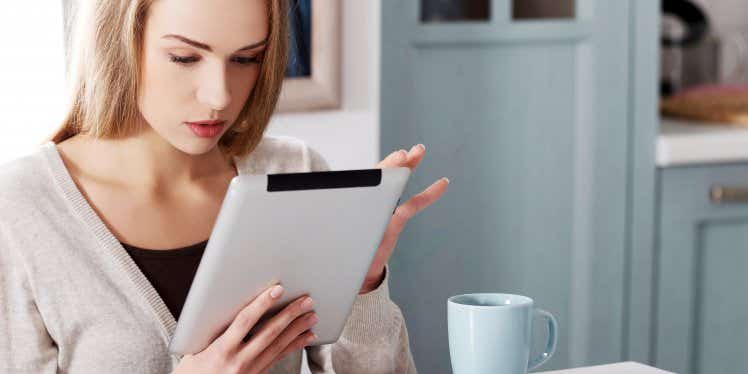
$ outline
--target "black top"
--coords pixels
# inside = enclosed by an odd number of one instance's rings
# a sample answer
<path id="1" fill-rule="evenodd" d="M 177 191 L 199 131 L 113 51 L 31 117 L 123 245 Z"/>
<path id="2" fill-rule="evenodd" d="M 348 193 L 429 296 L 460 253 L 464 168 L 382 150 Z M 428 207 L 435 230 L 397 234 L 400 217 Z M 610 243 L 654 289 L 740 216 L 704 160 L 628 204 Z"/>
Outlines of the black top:
<path id="1" fill-rule="evenodd" d="M 204 241 L 185 247 L 166 250 L 153 250 L 140 248 L 123 243 L 122 245 L 161 297 L 174 317 L 178 320 L 192 282 L 208 241 Z"/>

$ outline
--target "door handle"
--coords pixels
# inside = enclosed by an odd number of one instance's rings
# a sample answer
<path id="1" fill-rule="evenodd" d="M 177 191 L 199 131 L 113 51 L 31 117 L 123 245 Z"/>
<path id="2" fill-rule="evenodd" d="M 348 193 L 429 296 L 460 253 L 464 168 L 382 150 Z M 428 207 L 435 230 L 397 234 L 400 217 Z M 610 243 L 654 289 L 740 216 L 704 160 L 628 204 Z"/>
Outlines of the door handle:
<path id="1" fill-rule="evenodd" d="M 748 203 L 748 187 L 733 187 L 718 185 L 713 185 L 710 190 L 710 198 L 711 202 L 719 204 L 724 203 Z"/>

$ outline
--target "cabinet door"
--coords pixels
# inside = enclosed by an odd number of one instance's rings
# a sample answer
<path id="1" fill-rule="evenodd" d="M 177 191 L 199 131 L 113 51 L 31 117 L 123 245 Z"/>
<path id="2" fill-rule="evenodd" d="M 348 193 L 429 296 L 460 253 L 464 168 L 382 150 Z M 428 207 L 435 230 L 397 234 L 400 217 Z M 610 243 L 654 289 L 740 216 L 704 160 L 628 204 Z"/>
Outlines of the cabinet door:
<path id="1" fill-rule="evenodd" d="M 632 100 L 641 93 L 653 110 L 656 90 L 655 56 L 658 4 L 654 1 L 612 1 L 576 0 L 571 8 L 560 9 L 565 18 L 513 19 L 529 10 L 513 12 L 511 7 L 520 0 L 491 0 L 487 5 L 452 9 L 442 14 L 432 8 L 420 8 L 428 3 L 451 3 L 437 0 L 382 1 L 381 150 L 383 154 L 420 142 L 427 144 L 427 156 L 409 184 L 408 193 L 415 193 L 440 176 L 448 176 L 452 182 L 444 199 L 413 220 L 403 234 L 391 263 L 393 299 L 403 308 L 418 370 L 427 373 L 450 372 L 445 299 L 454 294 L 473 292 L 502 292 L 523 294 L 534 298 L 536 305 L 554 313 L 560 324 L 558 351 L 543 370 L 620 361 L 625 350 L 625 291 L 627 236 L 633 129 Z M 642 48 L 651 61 L 643 82 L 639 80 L 631 64 L 636 58 L 633 47 Z M 654 130 L 654 109 L 642 124 Z M 555 1 L 533 1 L 547 6 Z M 640 40 L 638 32 L 649 36 Z"/>
<path id="2" fill-rule="evenodd" d="M 656 292 L 656 331 L 653 337 L 655 362 L 658 367 L 684 374 L 735 373 L 748 373 L 748 362 L 745 358 L 745 343 L 748 339 L 748 309 L 745 301 L 748 282 L 748 198 L 748 164 L 663 169 L 660 174 L 661 211 L 659 215 L 659 254 L 657 258 L 658 277 Z M 726 187 L 721 204 L 713 200 L 710 191 L 715 186 Z M 735 199 L 731 197 L 736 191 L 747 194 Z"/>

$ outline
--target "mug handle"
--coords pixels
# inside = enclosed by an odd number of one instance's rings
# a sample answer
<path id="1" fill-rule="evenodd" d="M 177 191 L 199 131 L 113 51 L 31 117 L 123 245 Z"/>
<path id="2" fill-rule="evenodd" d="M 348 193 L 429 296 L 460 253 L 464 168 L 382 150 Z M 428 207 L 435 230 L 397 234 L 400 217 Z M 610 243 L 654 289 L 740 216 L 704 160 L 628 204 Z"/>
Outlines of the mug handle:
<path id="1" fill-rule="evenodd" d="M 556 348 L 557 342 L 557 322 L 554 316 L 550 313 L 541 309 L 534 309 L 534 316 L 540 316 L 547 320 L 548 332 L 548 338 L 545 351 L 531 360 L 528 365 L 528 370 L 533 370 L 546 362 L 553 354 Z"/>

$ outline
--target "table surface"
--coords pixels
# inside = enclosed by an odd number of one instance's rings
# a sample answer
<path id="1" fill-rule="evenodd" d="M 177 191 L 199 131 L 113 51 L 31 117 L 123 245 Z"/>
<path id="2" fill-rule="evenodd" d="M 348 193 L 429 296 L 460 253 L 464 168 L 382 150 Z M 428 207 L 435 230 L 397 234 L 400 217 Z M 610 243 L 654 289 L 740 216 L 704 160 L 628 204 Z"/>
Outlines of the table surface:
<path id="1" fill-rule="evenodd" d="M 666 371 L 635 362 L 623 362 L 619 363 L 604 365 L 578 368 L 556 371 L 549 371 L 538 373 L 536 374 L 625 374 L 666 374 L 671 372 Z"/>

